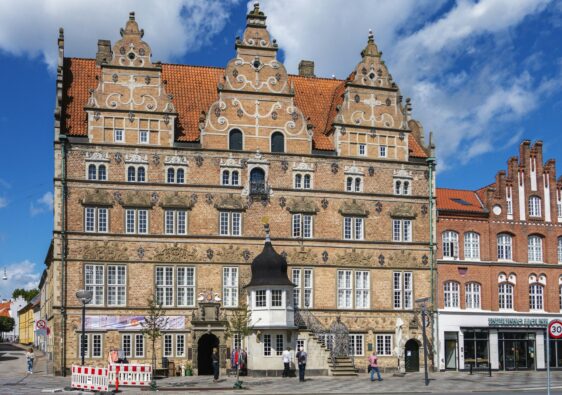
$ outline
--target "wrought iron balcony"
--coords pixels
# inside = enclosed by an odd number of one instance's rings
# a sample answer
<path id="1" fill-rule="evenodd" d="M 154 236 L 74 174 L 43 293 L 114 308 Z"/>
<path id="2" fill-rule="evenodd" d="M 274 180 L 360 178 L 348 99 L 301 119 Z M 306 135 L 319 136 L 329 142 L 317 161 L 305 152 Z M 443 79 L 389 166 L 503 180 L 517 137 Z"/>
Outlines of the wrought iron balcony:
<path id="1" fill-rule="evenodd" d="M 250 196 L 268 196 L 270 191 L 270 187 L 263 182 L 250 182 Z"/>

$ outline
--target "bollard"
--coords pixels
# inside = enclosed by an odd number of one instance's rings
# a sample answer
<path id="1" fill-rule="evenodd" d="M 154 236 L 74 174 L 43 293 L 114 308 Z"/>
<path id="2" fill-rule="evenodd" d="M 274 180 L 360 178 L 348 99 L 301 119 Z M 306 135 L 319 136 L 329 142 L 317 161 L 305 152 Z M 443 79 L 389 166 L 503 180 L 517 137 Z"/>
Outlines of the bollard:
<path id="1" fill-rule="evenodd" d="M 492 371 L 491 364 L 489 361 L 488 366 L 489 364 L 488 369 L 489 367 L 488 371 L 489 369 L 489 377 L 492 377 Z"/>
<path id="2" fill-rule="evenodd" d="M 470 363 L 469 367 L 470 365 L 469 371 L 469 375 L 472 375 L 473 373 L 473 364 L 471 363 Z"/>
<path id="3" fill-rule="evenodd" d="M 119 392 L 119 378 L 120 366 L 117 366 L 116 369 L 115 387 L 115 392 Z"/>

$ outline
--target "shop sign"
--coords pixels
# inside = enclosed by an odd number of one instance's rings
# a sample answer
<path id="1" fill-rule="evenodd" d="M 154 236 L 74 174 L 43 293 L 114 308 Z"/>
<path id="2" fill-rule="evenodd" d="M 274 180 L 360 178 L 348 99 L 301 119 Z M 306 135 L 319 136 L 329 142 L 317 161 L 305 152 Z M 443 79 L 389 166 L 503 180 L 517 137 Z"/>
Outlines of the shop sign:
<path id="1" fill-rule="evenodd" d="M 492 327 L 545 327 L 549 324 L 549 319 L 545 318 L 488 318 L 488 325 Z"/>

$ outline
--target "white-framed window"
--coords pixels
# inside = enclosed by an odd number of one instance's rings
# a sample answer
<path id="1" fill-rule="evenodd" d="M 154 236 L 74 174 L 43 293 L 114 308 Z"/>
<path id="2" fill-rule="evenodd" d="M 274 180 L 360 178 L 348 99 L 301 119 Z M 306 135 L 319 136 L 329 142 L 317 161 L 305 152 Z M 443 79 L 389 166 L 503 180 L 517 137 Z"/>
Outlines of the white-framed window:
<path id="1" fill-rule="evenodd" d="M 166 183 L 173 184 L 184 184 L 185 182 L 185 170 L 182 168 L 167 167 L 166 172 Z"/>
<path id="2" fill-rule="evenodd" d="M 503 232 L 502 234 L 498 234 L 497 239 L 497 254 L 498 260 L 512 260 L 512 236 Z"/>
<path id="3" fill-rule="evenodd" d="M 352 309 L 352 270 L 338 270 L 337 275 L 337 308 Z"/>
<path id="4" fill-rule="evenodd" d="M 513 215 L 513 203 L 511 198 L 509 198 L 506 200 L 507 210 L 507 215 Z"/>
<path id="5" fill-rule="evenodd" d="M 293 305 L 298 308 L 311 308 L 313 305 L 313 269 L 307 268 L 302 269 L 298 268 L 299 269 L 292 269 L 292 281 L 296 286 L 293 290 Z"/>
<path id="6" fill-rule="evenodd" d="M 532 284 L 529 286 L 530 310 L 533 311 L 544 311 L 544 300 L 543 296 L 544 292 L 544 287 L 540 284 Z"/>
<path id="7" fill-rule="evenodd" d="M 91 358 L 101 358 L 103 353 L 103 351 L 102 334 L 90 334 L 92 346 L 91 349 Z"/>
<path id="8" fill-rule="evenodd" d="M 126 357 L 129 358 L 133 357 L 132 344 L 132 334 L 122 334 L 121 339 L 121 349 Z"/>
<path id="9" fill-rule="evenodd" d="M 344 217 L 344 225 L 343 234 L 345 240 L 364 240 L 364 218 L 358 217 Z"/>
<path id="10" fill-rule="evenodd" d="M 529 216 L 532 217 L 541 217 L 541 206 L 542 206 L 541 202 L 541 198 L 537 196 L 531 196 L 529 199 Z"/>
<path id="11" fill-rule="evenodd" d="M 272 354 L 272 343 L 271 334 L 264 334 L 263 337 L 263 355 L 266 356 L 271 356 Z"/>
<path id="12" fill-rule="evenodd" d="M 237 170 L 223 170 L 221 176 L 221 185 L 226 185 L 239 186 L 240 184 L 240 180 L 239 171 Z"/>
<path id="13" fill-rule="evenodd" d="M 312 178 L 311 174 L 294 173 L 294 188 L 297 189 L 311 189 L 312 187 Z"/>
<path id="14" fill-rule="evenodd" d="M 404 309 L 408 310 L 413 308 L 413 272 L 393 272 L 393 305 L 394 309 Z"/>
<path id="15" fill-rule="evenodd" d="M 272 290 L 271 291 L 271 307 L 283 307 L 283 290 L 274 289 Z"/>
<path id="16" fill-rule="evenodd" d="M 446 231 L 442 233 L 443 257 L 445 259 L 458 259 L 459 255 L 458 233 L 453 231 Z"/>
<path id="17" fill-rule="evenodd" d="M 124 130 L 122 129 L 114 129 L 114 142 L 119 143 L 121 143 L 125 141 Z"/>
<path id="18" fill-rule="evenodd" d="M 358 155 L 361 156 L 366 156 L 367 154 L 367 148 L 366 144 L 358 144 Z"/>
<path id="19" fill-rule="evenodd" d="M 99 164 L 97 165 L 92 163 L 88 165 L 87 170 L 87 179 L 90 180 L 106 181 L 107 179 L 107 169 L 105 164 Z"/>
<path id="20" fill-rule="evenodd" d="M 379 157 L 384 158 L 388 157 L 387 156 L 387 146 L 385 145 L 380 145 L 379 148 Z"/>
<path id="21" fill-rule="evenodd" d="M 364 354 L 364 335 L 362 334 L 349 334 L 349 351 L 350 355 L 357 356 L 363 356 Z"/>
<path id="22" fill-rule="evenodd" d="M 368 271 L 355 271 L 355 308 L 360 309 L 366 309 L 370 308 L 370 277 Z"/>
<path id="23" fill-rule="evenodd" d="M 146 168 L 143 166 L 137 166 L 129 165 L 127 168 L 127 181 L 130 182 L 145 182 L 147 181 L 146 172 Z"/>
<path id="24" fill-rule="evenodd" d="M 103 351 L 103 334 L 99 333 L 85 333 L 83 338 L 84 340 L 84 358 L 101 358 Z M 82 349 L 81 340 L 81 333 L 78 333 L 77 340 L 77 356 L 80 357 Z"/>
<path id="25" fill-rule="evenodd" d="M 412 242 L 412 220 L 406 219 L 393 219 L 392 222 L 393 227 L 392 229 L 393 241 L 398 242 Z"/>
<path id="26" fill-rule="evenodd" d="M 219 211 L 219 234 L 222 236 L 241 236 L 242 223 L 241 222 L 242 216 L 240 212 L 224 211 Z"/>
<path id="27" fill-rule="evenodd" d="M 282 334 L 276 334 L 275 337 L 275 352 L 276 356 L 281 356 L 283 352 L 284 342 L 284 335 Z"/>
<path id="28" fill-rule="evenodd" d="M 562 236 L 557 238 L 557 253 L 558 263 L 562 263 Z"/>
<path id="29" fill-rule="evenodd" d="M 465 307 L 468 309 L 481 309 L 481 288 L 480 284 L 473 282 L 465 284 Z"/>
<path id="30" fill-rule="evenodd" d="M 238 284 L 238 267 L 223 267 L 223 303 L 224 307 L 238 307 L 238 291 L 239 293 Z"/>
<path id="31" fill-rule="evenodd" d="M 411 195 L 411 181 L 406 179 L 395 179 L 394 182 L 394 194 L 397 195 Z"/>
<path id="32" fill-rule="evenodd" d="M 392 354 L 392 343 L 393 335 L 391 334 L 377 334 L 376 337 L 376 343 L 375 341 L 377 355 L 382 356 L 391 356 Z"/>
<path id="33" fill-rule="evenodd" d="M 232 340 L 232 349 L 234 350 L 241 349 L 242 347 L 242 337 L 240 333 L 233 333 Z"/>
<path id="34" fill-rule="evenodd" d="M 163 356 L 166 357 L 173 357 L 173 334 L 164 334 L 163 339 Z"/>
<path id="35" fill-rule="evenodd" d="M 265 290 L 256 290 L 255 295 L 255 307 L 267 307 L 267 291 Z"/>
<path id="36" fill-rule="evenodd" d="M 156 302 L 164 306 L 168 307 L 173 306 L 174 282 L 174 268 L 171 266 L 156 266 Z"/>
<path id="37" fill-rule="evenodd" d="M 500 283 L 498 287 L 498 292 L 499 310 L 513 310 L 513 296 L 514 286 L 509 283 Z"/>
<path id="38" fill-rule="evenodd" d="M 84 228 L 85 232 L 93 232 L 104 233 L 108 232 L 108 208 L 104 207 L 85 207 L 84 212 Z"/>
<path id="39" fill-rule="evenodd" d="M 542 237 L 536 235 L 532 235 L 528 237 L 528 258 L 529 262 L 543 262 L 542 245 Z"/>
<path id="40" fill-rule="evenodd" d="M 126 265 L 107 265 L 107 306 L 126 306 Z"/>
<path id="41" fill-rule="evenodd" d="M 84 273 L 85 289 L 92 292 L 92 297 L 91 301 L 88 305 L 95 306 L 102 306 L 104 303 L 104 265 L 100 265 L 86 264 L 84 267 Z"/>
<path id="42" fill-rule="evenodd" d="M 149 142 L 149 131 L 147 130 L 140 130 L 139 133 L 139 143 L 142 144 L 148 144 Z"/>
<path id="43" fill-rule="evenodd" d="M 175 346 L 176 352 L 176 357 L 185 357 L 185 334 L 176 334 L 176 348 Z"/>
<path id="44" fill-rule="evenodd" d="M 183 307 L 188 307 L 195 306 L 195 267 L 187 267 L 181 266 L 177 268 L 176 281 L 177 289 L 176 288 L 177 296 L 177 305 Z"/>
<path id="45" fill-rule="evenodd" d="M 165 219 L 165 234 L 170 235 L 187 235 L 187 210 L 179 209 L 166 209 L 164 217 Z"/>
<path id="46" fill-rule="evenodd" d="M 363 188 L 363 182 L 362 177 L 356 176 L 357 177 L 352 176 L 348 176 L 347 178 L 346 176 L 346 181 L 345 190 L 348 192 L 361 192 Z"/>
<path id="47" fill-rule="evenodd" d="M 466 232 L 464 235 L 464 259 L 466 260 L 470 259 L 475 260 L 480 260 L 480 237 L 478 233 L 474 232 Z"/>
<path id="48" fill-rule="evenodd" d="M 292 238 L 313 238 L 313 216 L 309 214 L 292 214 Z"/>
<path id="49" fill-rule="evenodd" d="M 140 358 L 144 358 L 144 335 L 142 334 L 135 334 L 135 357 Z"/>
<path id="50" fill-rule="evenodd" d="M 444 308 L 459 308 L 459 301 L 460 297 L 459 292 L 459 283 L 452 281 L 448 281 L 444 283 Z"/>
<path id="51" fill-rule="evenodd" d="M 148 209 L 126 209 L 125 212 L 126 234 L 148 234 Z"/>
<path id="52" fill-rule="evenodd" d="M 296 350 L 302 350 L 306 352 L 306 343 L 305 339 L 297 339 L 296 344 Z"/>

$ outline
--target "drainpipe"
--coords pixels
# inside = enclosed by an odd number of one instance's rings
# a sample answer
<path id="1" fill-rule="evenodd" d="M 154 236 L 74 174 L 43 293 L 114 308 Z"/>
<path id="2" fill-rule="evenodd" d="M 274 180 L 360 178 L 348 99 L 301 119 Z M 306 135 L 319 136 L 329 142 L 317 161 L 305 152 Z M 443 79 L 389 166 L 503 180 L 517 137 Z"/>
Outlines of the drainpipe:
<path id="1" fill-rule="evenodd" d="M 66 218 L 67 200 L 66 164 L 67 156 L 67 146 L 68 140 L 66 135 L 61 134 L 59 138 L 61 145 L 61 179 L 62 195 L 61 218 L 61 283 L 62 287 L 61 304 L 63 346 L 62 355 L 62 376 L 66 377 L 67 366 L 66 368 L 67 336 L 67 313 L 66 309 L 67 301 L 67 266 L 66 262 L 67 252 Z"/>
<path id="2" fill-rule="evenodd" d="M 434 227 L 434 183 L 435 165 L 436 167 L 435 158 L 432 154 L 426 161 L 429 169 L 428 185 L 429 191 L 429 210 L 430 232 L 430 241 L 429 245 L 430 261 L 431 300 L 431 305 L 434 328 L 434 332 L 432 344 L 433 344 L 433 350 L 434 360 L 433 362 L 435 370 L 435 359 L 437 355 L 437 362 L 439 362 L 439 357 L 438 357 L 436 344 L 438 340 L 438 320 L 436 315 L 437 311 L 436 305 L 437 303 L 435 286 L 436 282 L 435 275 L 436 277 L 435 264 L 435 250 Z"/>

